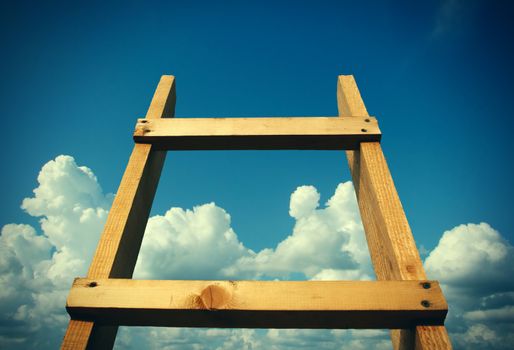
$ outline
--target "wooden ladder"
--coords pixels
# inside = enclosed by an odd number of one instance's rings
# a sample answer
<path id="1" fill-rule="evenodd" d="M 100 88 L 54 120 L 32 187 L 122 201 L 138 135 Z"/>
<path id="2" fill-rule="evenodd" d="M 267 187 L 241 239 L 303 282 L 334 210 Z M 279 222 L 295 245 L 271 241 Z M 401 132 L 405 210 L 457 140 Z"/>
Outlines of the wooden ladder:
<path id="1" fill-rule="evenodd" d="M 447 304 L 437 281 L 427 280 L 419 254 L 379 142 L 381 135 L 376 118 L 369 116 L 352 75 L 338 77 L 337 92 L 339 117 L 279 118 L 173 118 L 176 98 L 174 76 L 162 76 L 145 118 L 138 120 L 134 134 L 135 145 L 111 209 L 86 278 L 76 278 L 69 293 L 66 308 L 71 317 L 62 345 L 62 349 L 112 349 L 119 325 L 139 326 L 269 328 L 390 328 L 394 349 L 451 349 L 451 343 L 443 323 L 447 313 Z M 378 281 L 167 281 L 131 279 L 167 150 L 197 150 L 202 149 L 293 149 L 346 150 L 371 257 Z"/>

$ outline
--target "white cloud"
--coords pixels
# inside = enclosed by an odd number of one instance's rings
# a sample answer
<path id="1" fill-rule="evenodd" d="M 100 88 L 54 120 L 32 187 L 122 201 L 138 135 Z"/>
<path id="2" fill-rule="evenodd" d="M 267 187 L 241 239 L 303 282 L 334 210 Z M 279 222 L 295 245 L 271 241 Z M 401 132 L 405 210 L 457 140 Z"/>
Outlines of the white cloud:
<path id="1" fill-rule="evenodd" d="M 344 349 L 356 350 L 365 349 L 391 349 L 391 343 L 388 337 L 388 332 L 380 330 L 344 330 L 272 329 L 267 330 L 261 329 L 226 329 L 154 328 L 122 327 L 117 337 L 116 348 L 153 349 L 214 349 L 218 350 L 245 349 L 268 349 L 272 350 L 287 349 L 332 349 L 341 347 L 344 343 Z"/>
<path id="2" fill-rule="evenodd" d="M 59 250 L 65 248 L 71 256 L 89 258 L 98 240 L 98 232 L 102 229 L 108 210 L 112 201 L 112 195 L 104 195 L 102 190 L 93 172 L 87 167 L 77 165 L 72 157 L 62 155 L 44 165 L 38 176 L 38 186 L 34 191 L 34 197 L 23 199 L 22 208 L 29 214 L 36 217 L 40 217 L 41 228 L 52 244 Z"/>
<path id="3" fill-rule="evenodd" d="M 486 223 L 461 225 L 443 233 L 438 245 L 430 254 L 425 261 L 426 272 L 432 277 L 438 280 L 448 288 L 448 293 L 453 293 L 456 297 L 464 292 L 467 297 L 485 296 L 501 292 L 514 291 L 514 283 L 511 277 L 514 272 L 514 251 L 512 246 L 495 230 Z"/>
<path id="4" fill-rule="evenodd" d="M 50 281 L 46 278 L 44 273 L 51 259 L 51 245 L 45 237 L 37 236 L 35 231 L 30 225 L 16 225 L 12 224 L 3 226 L 0 237 L 0 299 L 2 323 L 14 320 L 12 332 L 16 334 L 25 326 L 31 329 L 37 328 L 36 324 L 28 322 L 32 316 L 26 309 L 27 304 L 34 308 L 33 291 L 47 292 L 51 286 Z"/>
<path id="5" fill-rule="evenodd" d="M 449 303 L 448 325 L 457 345 L 467 349 L 480 348 L 488 348 L 503 349 L 507 342 L 498 339 L 514 339 L 514 284 L 511 279 L 514 274 L 514 250 L 511 244 L 487 223 L 460 225 L 444 233 L 437 246 L 426 259 L 425 266 L 428 276 L 440 281 Z"/>
<path id="6" fill-rule="evenodd" d="M 510 322 L 514 322 L 514 305 L 508 305 L 501 308 L 493 309 L 480 310 L 476 310 L 464 313 L 464 319 L 472 321 L 481 321 Z"/>
<path id="7" fill-rule="evenodd" d="M 23 201 L 22 207 L 29 214 L 40 218 L 42 232 L 38 234 L 32 226 L 11 224 L 3 226 L 0 238 L 0 321 L 1 327 L 0 348 L 21 347 L 54 348 L 59 345 L 68 318 L 64 310 L 65 298 L 74 277 L 84 275 L 105 220 L 113 195 L 104 195 L 92 171 L 85 167 L 78 167 L 72 157 L 60 156 L 44 165 L 38 177 L 38 186 L 34 191 L 34 196 Z"/>
<path id="8" fill-rule="evenodd" d="M 453 335 L 455 339 L 454 340 L 465 348 L 470 349 L 477 348 L 475 349 L 493 348 L 491 347 L 497 348 L 498 344 L 500 343 L 500 339 L 496 333 L 484 324 L 474 324 L 467 329 L 465 333 L 458 333 Z"/>
<path id="9" fill-rule="evenodd" d="M 317 191 L 315 187 L 311 186 L 299 186 L 291 196 L 290 201 L 290 208 L 289 212 L 290 216 L 297 219 L 301 219 L 302 217 L 306 217 L 313 213 L 314 211 L 319 205 L 320 194 Z"/>
<path id="10" fill-rule="evenodd" d="M 240 256 L 251 256 L 255 254 L 243 246 L 230 226 L 230 217 L 224 210 L 212 203 L 195 207 L 191 210 L 184 210 L 180 208 L 173 208 L 167 211 L 164 216 L 154 216 L 149 219 L 135 271 L 134 277 L 142 279 L 217 279 L 226 277 L 225 269 L 229 268 Z"/>
<path id="11" fill-rule="evenodd" d="M 303 278 L 330 279 L 346 276 L 356 279 L 369 279 L 372 272 L 362 227 L 358 214 L 352 184 L 348 182 L 339 185 L 326 208 L 318 209 L 319 194 L 313 186 L 300 186 L 291 196 L 290 212 L 297 220 L 292 233 L 274 248 L 268 248 L 256 253 L 245 247 L 238 239 L 230 225 L 230 217 L 224 210 L 213 203 L 201 205 L 189 210 L 178 208 L 172 208 L 163 216 L 155 216 L 149 219 L 134 276 L 138 278 L 183 279 L 250 278 L 290 278 L 292 274 Z"/>
<path id="12" fill-rule="evenodd" d="M 340 347 L 351 350 L 370 349 L 391 349 L 392 347 L 388 332 L 383 330 L 302 330 L 280 329 L 272 329 L 267 332 L 267 340 L 266 345 L 270 344 L 270 349 L 295 349 L 300 348 L 311 349 L 315 348 L 320 349 L 332 349 Z"/>
<path id="13" fill-rule="evenodd" d="M 245 350 L 269 348 L 263 330 L 245 329 L 203 329 L 181 328 L 161 328 L 121 327 L 116 340 L 115 348 L 150 349 L 225 349 L 241 349 Z"/>
<path id="14" fill-rule="evenodd" d="M 317 209 L 320 195 L 313 186 L 301 186 L 291 195 L 290 214 L 297 220 L 293 229 L 293 233 L 277 245 L 274 249 L 270 248 L 261 251 L 254 256 L 246 256 L 239 259 L 233 270 L 254 274 L 258 277 L 263 276 L 287 278 L 291 273 L 300 273 L 309 278 L 334 278 L 337 274 L 351 275 L 357 279 L 368 279 L 372 275 L 369 254 L 367 250 L 362 226 L 358 212 L 353 187 L 350 181 L 339 185 L 334 194 L 327 203 L 326 208 Z M 306 201 L 305 205 L 302 200 Z"/>

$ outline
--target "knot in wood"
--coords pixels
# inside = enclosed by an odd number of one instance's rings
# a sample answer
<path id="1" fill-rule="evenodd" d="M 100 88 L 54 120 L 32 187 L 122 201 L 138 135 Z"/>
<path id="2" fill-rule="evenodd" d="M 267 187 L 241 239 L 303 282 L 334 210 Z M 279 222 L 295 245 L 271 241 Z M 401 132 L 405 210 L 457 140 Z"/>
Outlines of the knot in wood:
<path id="1" fill-rule="evenodd" d="M 230 301 L 232 297 L 232 293 L 226 288 L 221 286 L 212 284 L 213 285 L 209 285 L 203 289 L 200 295 L 200 300 L 202 304 L 203 308 L 210 310 L 220 309 L 226 306 Z"/>

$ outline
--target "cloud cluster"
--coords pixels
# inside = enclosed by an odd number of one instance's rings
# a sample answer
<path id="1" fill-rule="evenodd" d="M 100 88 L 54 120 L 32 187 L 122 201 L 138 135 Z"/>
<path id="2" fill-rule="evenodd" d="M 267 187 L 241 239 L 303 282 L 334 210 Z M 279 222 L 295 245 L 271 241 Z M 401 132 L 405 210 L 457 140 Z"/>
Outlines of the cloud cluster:
<path id="1" fill-rule="evenodd" d="M 172 208 L 164 214 L 150 217 L 135 272 L 135 278 L 156 279 L 309 279 L 321 280 L 374 278 L 352 185 L 347 182 L 339 185 L 324 206 L 320 206 L 320 194 L 313 186 L 299 186 L 291 196 L 289 214 L 296 220 L 292 233 L 275 246 L 254 252 L 241 242 L 231 226 L 230 215 L 214 203 L 199 205 L 191 209 Z M 34 196 L 23 201 L 22 208 L 29 214 L 40 218 L 40 231 L 29 225 L 10 224 L 3 226 L 0 237 L 0 348 L 54 348 L 59 345 L 68 319 L 64 309 L 65 298 L 73 277 L 84 275 L 92 255 L 113 197 L 104 194 L 91 169 L 78 166 L 70 156 L 60 156 L 44 165 L 38 177 L 39 186 L 34 190 Z M 448 326 L 456 348 L 486 348 L 501 349 L 514 342 L 514 285 L 510 280 L 513 273 L 513 247 L 486 223 L 462 225 L 444 233 L 437 247 L 431 251 L 424 263 L 429 277 L 440 280 L 450 305 Z M 202 349 L 242 349 L 333 348 L 343 343 L 350 349 L 391 348 L 388 332 L 376 330 L 267 330 L 128 328 L 122 327 L 116 341 L 117 348 Z"/>
<path id="2" fill-rule="evenodd" d="M 356 203 L 354 190 L 351 182 L 339 184 L 334 194 L 326 204 L 326 208 L 318 208 L 320 195 L 313 186 L 299 186 L 291 196 L 289 213 L 296 221 L 292 234 L 287 237 L 274 248 L 265 249 L 253 256 L 242 257 L 233 269 L 240 272 L 252 273 L 257 277 L 265 276 L 279 278 L 287 278 L 292 273 L 298 273 L 309 279 L 370 279 L 372 275 L 371 264 L 366 245 L 365 238 Z"/>
<path id="3" fill-rule="evenodd" d="M 314 330 L 304 329 L 300 330 L 286 329 L 216 329 L 166 328 L 151 328 L 153 329 L 135 327 L 129 328 L 122 327 L 117 338 L 115 348 L 123 349 L 130 348 L 139 349 L 143 348 L 162 349 L 244 349 L 248 350 L 255 349 L 268 349 L 272 350 L 289 349 L 332 349 L 340 347 L 343 343 L 345 349 L 359 350 L 372 349 L 382 350 L 391 349 L 391 343 L 387 331 L 381 330 Z"/>
<path id="4" fill-rule="evenodd" d="M 191 210 L 184 210 L 180 208 L 172 208 L 166 212 L 164 216 L 156 215 L 149 219 L 134 274 L 134 278 L 145 279 L 219 279 L 226 278 L 226 272 L 241 256 L 254 256 L 253 252 L 245 247 L 239 240 L 230 225 L 230 217 L 224 210 L 213 203 L 196 206 Z"/>
<path id="5" fill-rule="evenodd" d="M 86 167 L 78 167 L 72 157 L 60 156 L 43 166 L 38 177 L 39 186 L 34 190 L 34 196 L 23 201 L 22 207 L 28 214 L 40 218 L 41 232 L 37 233 L 36 229 L 29 225 L 8 224 L 2 227 L 0 240 L 0 348 L 19 347 L 56 348 L 59 344 L 68 318 L 64 309 L 65 299 L 74 277 L 84 275 L 97 242 L 112 200 L 112 195 L 104 195 L 92 171 Z"/>
<path id="6" fill-rule="evenodd" d="M 454 342 L 463 348 L 483 348 L 508 349 L 514 342 L 514 283 L 512 277 L 514 273 L 514 249 L 511 244 L 502 237 L 499 232 L 486 223 L 461 225 L 443 233 L 437 246 L 430 254 L 425 261 L 425 266 L 428 276 L 441 282 L 442 287 L 449 302 L 450 308 L 447 322 L 452 332 Z"/>
<path id="7" fill-rule="evenodd" d="M 212 279 L 221 278 L 244 279 L 277 278 L 287 279 L 297 275 L 304 279 L 369 279 L 372 274 L 370 259 L 367 250 L 361 222 L 357 211 L 352 184 L 348 182 L 339 185 L 331 199 L 327 203 L 326 208 L 318 208 L 320 195 L 313 186 L 301 186 L 291 195 L 290 213 L 296 220 L 292 234 L 279 243 L 275 248 L 268 248 L 256 253 L 246 247 L 241 243 L 231 227 L 230 216 L 221 208 L 212 203 L 201 205 L 189 210 L 178 208 L 172 208 L 163 216 L 155 216 L 149 219 L 135 271 L 134 278 L 171 279 Z"/>

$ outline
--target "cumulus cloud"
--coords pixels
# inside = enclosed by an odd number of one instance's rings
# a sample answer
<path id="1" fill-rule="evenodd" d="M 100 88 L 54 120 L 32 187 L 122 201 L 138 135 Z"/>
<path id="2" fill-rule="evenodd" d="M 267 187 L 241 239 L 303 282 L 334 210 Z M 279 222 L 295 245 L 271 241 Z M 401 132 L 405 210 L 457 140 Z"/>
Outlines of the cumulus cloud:
<path id="1" fill-rule="evenodd" d="M 247 350 L 268 348 L 268 344 L 263 330 L 245 329 L 202 329 L 180 328 L 159 328 L 121 327 L 116 340 L 115 349 L 122 349 L 213 349 L 238 349 Z"/>
<path id="2" fill-rule="evenodd" d="M 425 268 L 430 276 L 439 280 L 445 287 L 447 295 L 460 300 L 459 304 L 465 303 L 467 308 L 472 306 L 477 298 L 494 298 L 495 294 L 510 292 L 514 291 L 514 283 L 511 277 L 514 273 L 514 251 L 512 245 L 487 223 L 471 224 L 457 226 L 451 230 L 444 232 L 436 248 L 430 253 L 425 262 Z M 484 299 L 484 304 L 488 301 Z"/>
<path id="3" fill-rule="evenodd" d="M 3 227 L 0 237 L 0 321 L 1 327 L 0 348 L 10 344 L 17 344 L 23 341 L 27 331 L 35 331 L 40 326 L 37 321 L 33 322 L 34 318 L 38 315 L 36 308 L 41 309 L 47 305 L 38 304 L 33 295 L 33 291 L 38 291 L 41 295 L 45 295 L 51 291 L 51 283 L 44 275 L 51 258 L 51 245 L 46 237 L 37 236 L 35 231 L 30 225 L 17 225 L 11 224 Z"/>
<path id="4" fill-rule="evenodd" d="M 282 241 L 274 248 L 264 249 L 255 255 L 241 257 L 234 267 L 234 270 L 253 274 L 257 277 L 264 275 L 271 277 L 285 278 L 292 273 L 301 273 L 309 279 L 332 279 L 343 275 L 352 276 L 356 279 L 369 279 L 372 274 L 370 259 L 367 251 L 365 239 L 356 203 L 354 190 L 350 181 L 339 185 L 334 194 L 326 204 L 326 208 L 318 208 L 320 195 L 313 186 L 301 186 L 291 195 L 290 208 L 290 215 L 294 217 L 296 221 L 292 234 Z"/>
<path id="5" fill-rule="evenodd" d="M 181 328 L 155 328 L 121 327 L 116 341 L 115 348 L 123 349 L 128 348 L 139 349 L 143 348 L 160 349 L 228 349 L 268 349 L 272 350 L 289 349 L 332 349 L 341 347 L 344 343 L 344 349 L 356 350 L 373 349 L 379 350 L 392 348 L 388 332 L 383 330 L 320 330 L 298 329 L 203 329 Z"/>
<path id="6" fill-rule="evenodd" d="M 477 310 L 466 312 L 464 315 L 464 319 L 472 321 L 479 321 L 508 322 L 514 322 L 514 305 L 507 305 L 500 308 L 494 309 Z"/>
<path id="7" fill-rule="evenodd" d="M 435 249 L 430 253 L 425 262 L 425 267 L 429 276 L 440 281 L 450 306 L 447 323 L 454 336 L 457 345 L 467 349 L 476 348 L 491 348 L 502 349 L 513 343 L 514 337 L 514 284 L 512 280 L 514 273 L 514 250 L 511 244 L 502 237 L 499 232 L 486 223 L 461 225 L 444 233 Z"/>
<path id="8" fill-rule="evenodd" d="M 41 232 L 29 225 L 8 224 L 2 227 L 0 240 L 0 348 L 19 347 L 56 348 L 60 342 L 68 318 L 64 309 L 66 295 L 74 277 L 84 275 L 105 220 L 113 195 L 105 195 L 99 185 L 95 176 L 89 168 L 77 166 L 73 158 L 68 156 L 60 156 L 43 166 L 38 177 L 38 186 L 34 191 L 34 196 L 23 201 L 22 208 L 30 215 L 40 218 Z"/>
<path id="9" fill-rule="evenodd" d="M 314 348 L 321 349 L 332 349 L 340 347 L 353 350 L 375 349 L 379 350 L 392 348 L 390 339 L 387 332 L 383 330 L 307 330 L 275 329 L 271 329 L 266 333 L 267 344 L 270 344 L 270 349 L 298 349 L 296 348 L 310 349 Z"/>
<path id="10" fill-rule="evenodd" d="M 298 219 L 309 216 L 319 205 L 320 195 L 314 186 L 299 186 L 291 196 L 290 201 L 290 206 L 289 213 L 291 217 Z"/>
<path id="11" fill-rule="evenodd" d="M 230 226 L 230 217 L 224 210 L 213 203 L 196 206 L 191 210 L 185 210 L 181 208 L 172 208 L 163 216 L 154 216 L 149 219 L 133 277 L 143 279 L 218 279 L 227 277 L 225 271 L 239 258 L 243 256 L 254 256 L 253 252 L 243 246 Z"/>
<path id="12" fill-rule="evenodd" d="M 135 278 L 162 279 L 302 279 L 325 280 L 348 279 L 372 279 L 373 274 L 352 185 L 347 182 L 339 185 L 324 206 L 320 206 L 320 195 L 314 186 L 300 186 L 291 195 L 289 213 L 296 221 L 292 233 L 275 246 L 256 252 L 244 246 L 231 226 L 230 215 L 214 203 L 199 205 L 191 209 L 173 208 L 149 219 L 135 273 Z M 23 201 L 22 208 L 30 215 L 40 217 L 40 231 L 30 225 L 10 224 L 3 226 L 0 237 L 0 348 L 55 347 L 60 343 L 68 318 L 64 310 L 65 298 L 73 278 L 85 274 L 112 200 L 112 195 L 104 193 L 91 169 L 77 165 L 72 157 L 60 156 L 44 165 L 38 177 L 38 185 L 33 196 Z M 438 245 L 428 255 L 425 266 L 430 277 L 441 281 L 450 305 L 448 324 L 456 348 L 486 348 L 501 349 L 514 342 L 513 316 L 514 306 L 514 287 L 510 279 L 513 272 L 512 245 L 486 223 L 462 225 L 444 233 Z M 341 344 L 350 349 L 391 348 L 388 332 L 376 330 L 266 330 L 132 328 L 121 327 L 116 344 L 117 348 L 185 348 L 240 349 L 334 348 Z"/>
<path id="13" fill-rule="evenodd" d="M 507 334 L 501 335 L 498 334 L 486 325 L 480 323 L 471 325 L 465 332 L 452 334 L 454 343 L 458 346 L 465 349 L 511 349 L 512 339 L 513 339 L 512 335 Z"/>
<path id="14" fill-rule="evenodd" d="M 355 201 L 355 195 L 350 181 L 339 185 L 333 196 L 327 203 L 326 208 L 318 208 L 320 195 L 313 186 L 300 186 L 291 196 L 290 213 L 296 220 L 293 233 L 273 248 L 268 248 L 256 253 L 244 246 L 239 240 L 230 225 L 230 216 L 221 208 L 212 203 L 194 207 L 192 211 L 173 207 L 163 216 L 155 216 L 149 219 L 134 276 L 138 278 L 185 279 L 206 279 L 227 278 L 238 279 L 283 278 L 287 279 L 294 275 L 304 279 L 336 279 L 344 275 L 356 279 L 369 279 L 372 273 L 369 255 L 366 249 L 365 240 Z"/>

